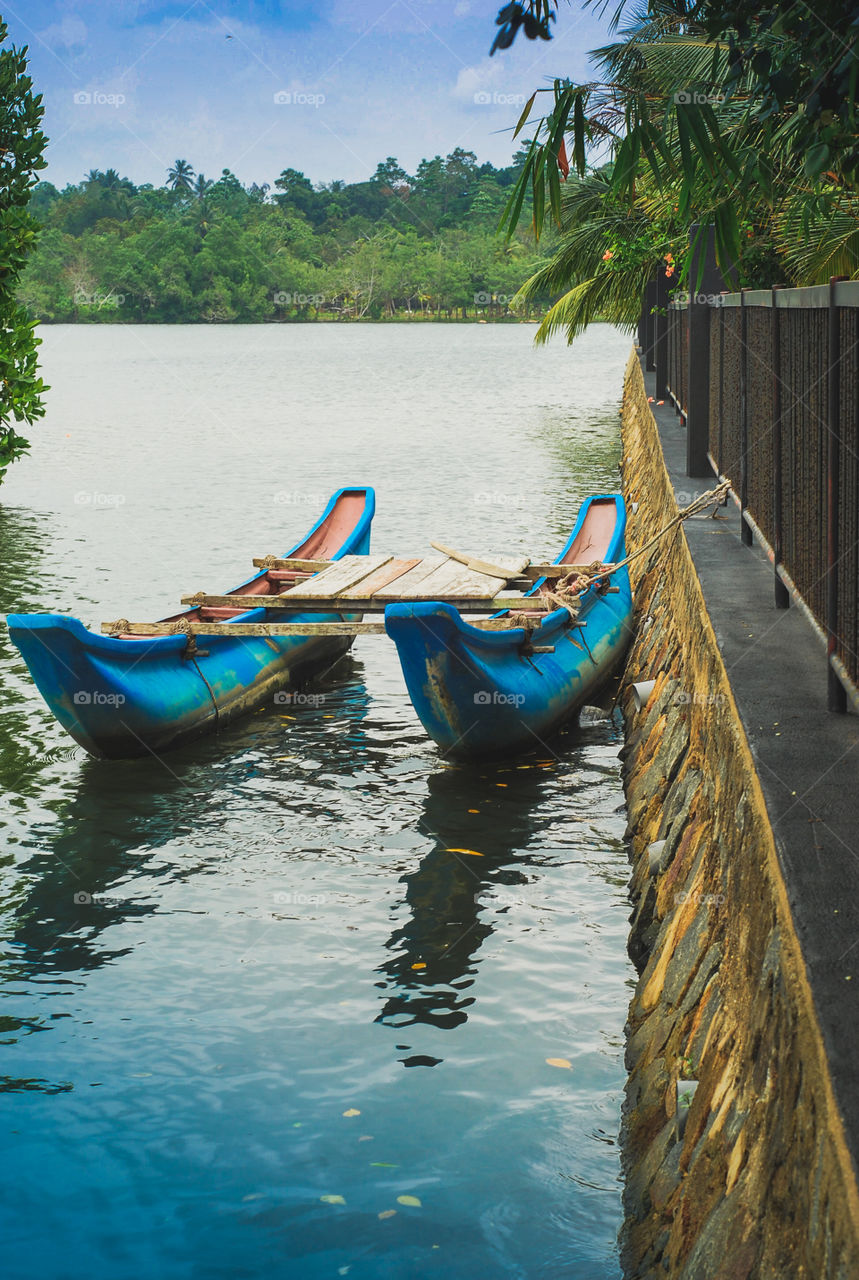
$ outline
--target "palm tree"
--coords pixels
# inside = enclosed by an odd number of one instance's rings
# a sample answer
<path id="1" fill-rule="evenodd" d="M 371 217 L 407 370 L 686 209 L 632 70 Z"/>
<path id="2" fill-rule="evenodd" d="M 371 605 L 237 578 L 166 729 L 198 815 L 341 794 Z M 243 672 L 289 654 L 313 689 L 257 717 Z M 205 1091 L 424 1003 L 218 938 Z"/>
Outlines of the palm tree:
<path id="1" fill-rule="evenodd" d="M 193 192 L 197 199 L 203 199 L 206 194 L 213 185 L 213 180 L 206 179 L 202 173 L 199 173 L 193 186 Z"/>
<path id="2" fill-rule="evenodd" d="M 174 191 L 191 191 L 192 183 L 195 173 L 192 166 L 184 160 L 177 159 L 172 168 L 168 170 L 168 183 Z"/>

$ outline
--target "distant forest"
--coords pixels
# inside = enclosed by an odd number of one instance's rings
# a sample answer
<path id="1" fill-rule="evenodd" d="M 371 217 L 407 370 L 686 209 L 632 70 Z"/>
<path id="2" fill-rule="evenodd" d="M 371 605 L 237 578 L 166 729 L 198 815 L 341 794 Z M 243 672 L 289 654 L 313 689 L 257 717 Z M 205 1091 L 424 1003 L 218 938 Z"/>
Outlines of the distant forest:
<path id="1" fill-rule="evenodd" d="M 389 156 L 368 181 L 348 184 L 340 180 L 314 186 L 302 172 L 286 168 L 273 185 L 244 185 L 228 169 L 214 182 L 177 159 L 162 187 L 138 186 L 112 169 L 90 171 L 82 181 L 59 190 L 47 181 L 35 186 L 30 208 L 43 229 L 21 282 L 20 298 L 42 322 L 272 322 L 293 320 L 502 318 L 510 314 L 509 300 L 553 250 L 551 234 L 537 246 L 525 229 L 506 241 L 497 231 L 500 216 L 525 159 L 520 152 L 507 168 L 478 163 L 475 154 L 458 148 L 449 155 L 422 161 L 412 176 Z M 540 314 L 544 306 L 538 297 L 523 314 Z"/>

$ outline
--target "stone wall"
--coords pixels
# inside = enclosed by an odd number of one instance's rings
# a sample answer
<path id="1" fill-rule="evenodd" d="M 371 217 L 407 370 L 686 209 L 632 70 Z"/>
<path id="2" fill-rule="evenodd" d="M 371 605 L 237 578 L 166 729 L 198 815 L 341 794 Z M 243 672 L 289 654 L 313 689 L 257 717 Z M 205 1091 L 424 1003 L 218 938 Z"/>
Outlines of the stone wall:
<path id="1" fill-rule="evenodd" d="M 637 628 L 625 681 L 656 679 L 656 687 L 640 713 L 625 690 L 627 725 L 624 765 L 633 869 L 631 955 L 640 975 L 629 1013 L 627 1060 L 629 1072 L 623 1134 L 627 1216 L 621 1245 L 625 1272 L 636 1280 L 667 1275 L 678 1280 L 821 1279 L 859 1277 L 859 1198 L 761 790 L 683 532 L 632 564 Z M 639 507 L 630 517 L 628 548 L 631 552 L 671 519 L 676 509 L 637 357 L 633 353 L 626 372 L 623 414 L 625 496 Z M 677 1107 L 678 1081 L 697 1081 L 690 1106 Z"/>

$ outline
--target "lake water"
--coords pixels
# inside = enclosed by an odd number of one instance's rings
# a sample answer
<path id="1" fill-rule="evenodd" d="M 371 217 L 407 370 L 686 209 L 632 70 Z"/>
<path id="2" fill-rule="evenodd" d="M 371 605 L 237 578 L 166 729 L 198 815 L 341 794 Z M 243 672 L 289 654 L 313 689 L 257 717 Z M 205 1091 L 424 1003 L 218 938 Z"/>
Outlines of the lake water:
<path id="1" fill-rule="evenodd" d="M 479 768 L 444 763 L 412 712 L 392 644 L 369 636 L 312 688 L 320 704 L 260 713 L 159 761 L 101 762 L 88 758 L 51 719 L 5 631 L 0 629 L 0 1136 L 5 1176 L 0 1212 L 4 1280 L 164 1280 L 261 1278 L 602 1280 L 619 1274 L 615 1237 L 621 1218 L 618 1145 L 624 1023 L 633 976 L 625 951 L 628 907 L 619 723 L 601 720 L 568 731 L 535 757 Z M 371 483 L 377 490 L 374 550 L 428 552 L 431 538 L 484 553 L 513 548 L 553 559 L 568 535 L 583 495 L 617 487 L 618 407 L 629 338 L 598 325 L 574 345 L 534 351 L 532 326 L 54 327 L 42 331 L 49 413 L 0 491 L 0 611 L 70 611 L 91 624 L 119 616 L 143 619 L 174 612 L 186 592 L 226 590 L 249 576 L 252 555 L 282 552 L 301 538 L 336 486 Z"/>

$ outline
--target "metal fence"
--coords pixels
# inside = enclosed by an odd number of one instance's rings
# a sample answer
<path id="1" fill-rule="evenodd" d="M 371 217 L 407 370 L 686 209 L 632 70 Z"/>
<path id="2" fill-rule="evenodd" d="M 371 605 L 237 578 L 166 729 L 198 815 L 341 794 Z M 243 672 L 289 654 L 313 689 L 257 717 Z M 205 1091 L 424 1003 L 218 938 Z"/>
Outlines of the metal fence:
<path id="1" fill-rule="evenodd" d="M 776 570 L 776 602 L 785 607 L 791 595 L 805 606 L 827 643 L 830 661 L 830 708 L 843 711 L 845 689 L 857 700 L 859 681 L 859 282 L 833 281 L 827 286 L 734 293 L 713 297 L 706 307 L 709 319 L 709 356 L 703 415 L 710 462 L 715 473 L 729 479 L 743 515 L 747 542 L 753 531 L 768 550 Z M 670 304 L 667 323 L 667 392 L 686 419 L 689 405 L 689 384 L 697 378 L 689 360 L 690 305 Z"/>

